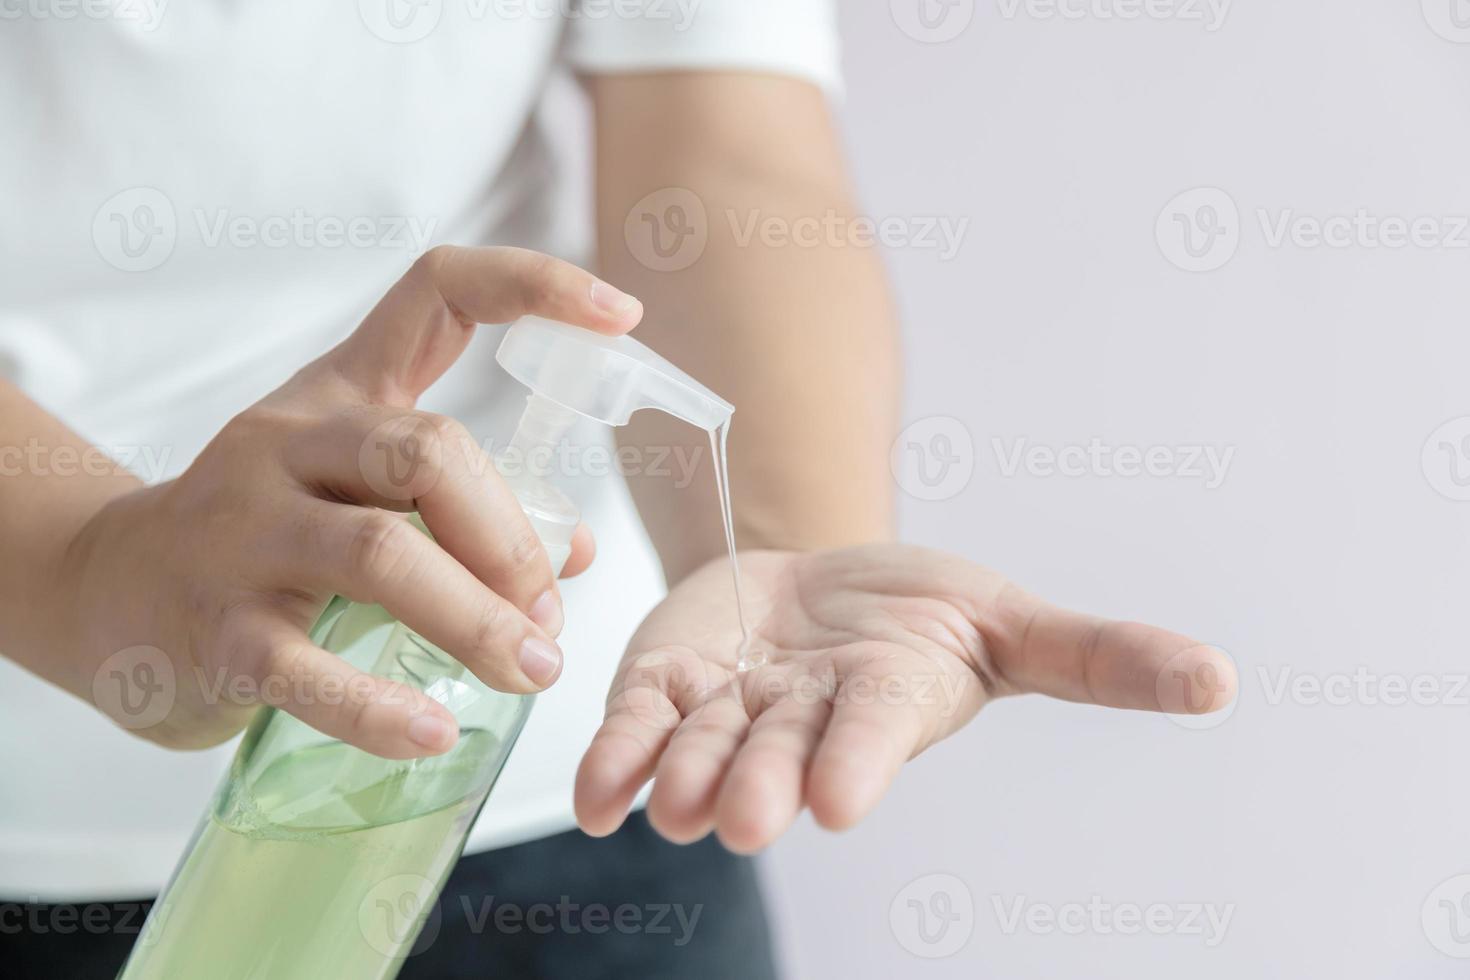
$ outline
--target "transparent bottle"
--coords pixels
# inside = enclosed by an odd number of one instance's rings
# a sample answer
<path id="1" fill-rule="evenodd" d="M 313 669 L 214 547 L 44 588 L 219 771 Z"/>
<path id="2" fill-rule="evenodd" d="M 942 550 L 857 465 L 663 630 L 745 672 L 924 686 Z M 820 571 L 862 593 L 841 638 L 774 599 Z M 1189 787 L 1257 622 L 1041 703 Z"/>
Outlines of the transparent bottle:
<path id="1" fill-rule="evenodd" d="M 413 685 L 449 708 L 460 724 L 460 741 L 445 755 L 417 760 L 385 760 L 321 734 L 283 712 L 267 708 L 257 713 L 171 881 L 155 905 L 119 980 L 206 978 L 210 980 L 383 980 L 398 974 L 524 725 L 535 698 L 491 690 L 452 657 L 398 622 L 380 606 L 354 603 L 334 597 L 311 632 L 312 641 L 363 670 Z M 569 499 L 537 473 L 579 416 L 622 425 L 637 408 L 655 407 L 712 430 L 728 421 L 731 407 L 631 338 L 604 338 L 560 324 L 524 321 L 510 329 L 496 358 L 532 391 L 515 435 L 498 464 L 559 573 L 568 557 L 579 512 Z"/>

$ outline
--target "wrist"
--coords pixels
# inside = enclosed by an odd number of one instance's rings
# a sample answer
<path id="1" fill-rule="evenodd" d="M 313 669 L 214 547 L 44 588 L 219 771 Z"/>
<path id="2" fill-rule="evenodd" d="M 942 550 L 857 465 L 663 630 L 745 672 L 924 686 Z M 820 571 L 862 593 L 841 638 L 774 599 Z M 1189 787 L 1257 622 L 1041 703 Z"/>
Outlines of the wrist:
<path id="1" fill-rule="evenodd" d="M 90 493 L 82 500 L 78 500 L 52 523 L 41 547 L 34 549 L 27 572 L 6 604 L 11 609 L 3 647 L 5 653 L 45 679 L 85 699 L 90 696 L 91 672 L 88 636 L 92 633 L 89 595 L 97 591 L 90 581 L 101 560 L 99 554 L 108 514 L 139 491 L 139 481 L 112 480 L 104 493 Z"/>

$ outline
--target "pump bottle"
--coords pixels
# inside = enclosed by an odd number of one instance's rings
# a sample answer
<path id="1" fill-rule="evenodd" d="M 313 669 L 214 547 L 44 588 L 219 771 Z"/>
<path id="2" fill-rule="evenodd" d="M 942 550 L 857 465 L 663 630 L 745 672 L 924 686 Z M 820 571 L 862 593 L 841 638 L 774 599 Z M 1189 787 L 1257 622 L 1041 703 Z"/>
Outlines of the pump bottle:
<path id="1" fill-rule="evenodd" d="M 385 760 L 323 735 L 283 712 L 264 707 L 254 718 L 189 847 L 147 921 L 119 980 L 208 976 L 220 980 L 319 980 L 324 977 L 375 980 L 394 977 L 410 952 L 531 710 L 534 697 L 493 691 L 445 652 L 397 622 L 381 607 L 333 598 L 311 632 L 312 641 L 364 670 L 410 684 L 451 709 L 461 727 L 459 743 L 445 755 L 419 760 Z M 728 422 L 734 408 L 668 362 L 629 337 L 609 338 L 563 324 L 526 320 L 510 327 L 496 355 L 500 364 L 531 391 L 516 433 L 497 463 L 559 573 L 569 555 L 579 513 L 571 501 L 537 472 L 579 417 L 618 427 L 642 408 L 661 410 L 711 432 Z"/>

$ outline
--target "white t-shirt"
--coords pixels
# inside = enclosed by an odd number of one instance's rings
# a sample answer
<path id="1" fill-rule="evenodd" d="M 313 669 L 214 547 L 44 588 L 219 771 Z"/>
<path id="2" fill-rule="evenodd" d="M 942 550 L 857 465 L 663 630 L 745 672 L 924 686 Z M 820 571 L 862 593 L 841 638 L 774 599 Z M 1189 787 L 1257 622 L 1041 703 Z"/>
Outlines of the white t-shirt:
<path id="1" fill-rule="evenodd" d="M 519 244 L 586 261 L 585 182 L 557 151 L 559 134 L 586 125 L 582 116 L 549 113 L 542 95 L 561 66 L 589 72 L 668 68 L 753 69 L 795 74 L 831 87 L 837 76 L 835 14 L 830 0 L 364 0 L 357 4 L 211 0 L 116 0 L 107 5 L 6 5 L 0 40 L 0 182 L 7 203 L 0 227 L 0 371 L 82 434 L 154 481 L 175 476 L 225 422 L 344 336 L 423 248 L 439 242 Z M 91 708 L 0 658 L 0 898 L 91 899 L 151 895 L 164 885 L 234 748 L 173 754 L 122 732 Z M 470 842 L 473 851 L 571 827 L 571 789 L 576 763 L 601 718 L 607 686 L 627 636 L 663 592 L 656 561 L 620 479 L 603 476 L 569 488 L 600 541 L 594 570 L 565 584 L 567 665 L 559 683 L 542 698 Z M 485 441 L 505 439 L 524 394 L 492 361 L 500 329 L 487 327 L 422 405 L 460 417 Z"/>

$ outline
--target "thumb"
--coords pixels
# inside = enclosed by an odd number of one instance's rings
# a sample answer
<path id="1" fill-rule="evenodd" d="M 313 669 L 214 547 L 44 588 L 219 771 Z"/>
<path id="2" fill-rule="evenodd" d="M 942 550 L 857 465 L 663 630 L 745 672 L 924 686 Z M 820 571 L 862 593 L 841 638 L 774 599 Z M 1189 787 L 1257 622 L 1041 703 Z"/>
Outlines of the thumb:
<path id="1" fill-rule="evenodd" d="M 410 406 L 463 352 L 477 323 L 508 323 L 526 315 L 536 315 L 610 335 L 624 334 L 640 321 L 643 310 L 640 302 L 574 265 L 548 255 L 519 248 L 439 246 L 424 254 L 379 302 L 353 334 L 322 360 L 379 404 Z"/>
<path id="2" fill-rule="evenodd" d="M 1179 634 L 1146 624 L 1114 621 L 1061 609 L 1009 585 L 997 599 L 997 628 L 985 638 L 996 667 L 1003 677 L 1021 691 L 1109 707 L 1168 712 L 1174 714 L 1202 714 L 1220 710 L 1235 699 L 1238 683 L 1234 662 L 1222 651 Z"/>

